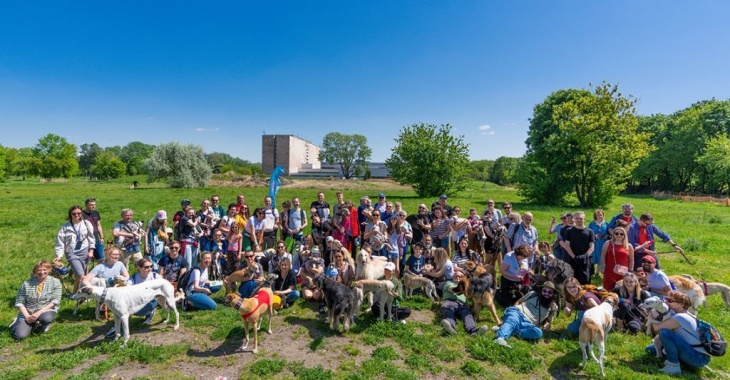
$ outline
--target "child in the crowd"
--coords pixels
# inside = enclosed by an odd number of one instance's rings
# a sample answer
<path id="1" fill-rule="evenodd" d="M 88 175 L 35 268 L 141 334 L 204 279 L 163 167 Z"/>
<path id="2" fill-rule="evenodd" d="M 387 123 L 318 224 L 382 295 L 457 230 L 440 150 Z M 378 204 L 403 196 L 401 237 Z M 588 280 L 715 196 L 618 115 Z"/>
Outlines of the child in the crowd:
<path id="1" fill-rule="evenodd" d="M 424 248 L 422 243 L 419 242 L 413 245 L 413 251 L 411 255 L 407 260 L 405 266 L 405 273 L 420 276 L 423 274 L 423 270 L 426 262 L 423 253 Z"/>

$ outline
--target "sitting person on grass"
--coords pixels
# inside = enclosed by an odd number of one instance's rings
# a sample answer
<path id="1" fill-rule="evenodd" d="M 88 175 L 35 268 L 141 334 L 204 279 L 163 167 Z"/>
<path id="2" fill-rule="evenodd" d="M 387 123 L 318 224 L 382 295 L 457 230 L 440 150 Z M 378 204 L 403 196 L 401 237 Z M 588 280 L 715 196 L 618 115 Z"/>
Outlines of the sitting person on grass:
<path id="1" fill-rule="evenodd" d="M 624 273 L 623 280 L 618 282 L 612 291 L 620 296 L 618 309 L 613 312 L 619 329 L 627 329 L 632 333 L 636 333 L 642 330 L 645 322 L 646 317 L 645 312 L 638 307 L 651 295 L 646 291 L 641 289 L 637 275 L 631 272 Z"/>
<path id="2" fill-rule="evenodd" d="M 167 254 L 161 258 L 158 262 L 159 275 L 167 280 L 177 287 L 177 281 L 188 269 L 187 262 L 180 254 L 180 242 L 174 241 L 169 245 Z"/>
<path id="3" fill-rule="evenodd" d="M 186 310 L 191 306 L 196 309 L 207 310 L 215 310 L 217 306 L 216 303 L 210 296 L 219 291 L 222 287 L 221 285 L 215 286 L 211 286 L 208 274 L 208 270 L 212 262 L 212 253 L 205 250 L 200 257 L 200 261 L 199 265 L 191 269 L 192 270 L 186 290 L 186 294 L 187 298 L 183 301 L 183 309 Z"/>
<path id="4" fill-rule="evenodd" d="M 571 316 L 573 310 L 576 310 L 576 314 L 574 319 L 567 327 L 567 331 L 574 336 L 578 335 L 580 327 L 585 311 L 595 306 L 599 305 L 601 301 L 599 297 L 593 293 L 582 288 L 579 282 L 576 278 L 570 277 L 564 283 L 564 290 L 565 306 L 564 311 L 566 316 Z"/>
<path id="5" fill-rule="evenodd" d="M 543 337 L 543 330 L 550 330 L 550 324 L 557 314 L 558 310 L 558 304 L 557 302 L 558 292 L 555 286 L 551 281 L 547 281 L 542 286 L 542 290 L 538 291 L 534 290 L 528 293 L 516 302 L 515 306 L 508 307 L 502 317 L 503 323 L 500 327 L 494 326 L 497 331 L 494 342 L 505 347 L 512 348 L 506 341 L 513 334 L 522 339 L 527 340 L 537 340 Z"/>
<path id="6" fill-rule="evenodd" d="M 274 294 L 282 298 L 282 308 L 289 308 L 300 296 L 300 292 L 296 289 L 297 281 L 296 273 L 291 270 L 291 259 L 288 257 L 282 257 L 278 263 L 278 269 L 274 272 L 278 277 L 274 282 L 272 290 Z"/>
<path id="7" fill-rule="evenodd" d="M 127 286 L 130 286 L 139 284 L 156 279 L 162 278 L 162 276 L 153 272 L 153 264 L 149 257 L 144 257 L 136 262 L 137 273 L 130 277 L 127 282 Z M 150 325 L 155 314 L 155 310 L 158 304 L 155 298 L 141 309 L 133 314 L 137 316 L 146 316 L 143 325 L 147 326 Z"/>
<path id="8" fill-rule="evenodd" d="M 31 278 L 25 281 L 18 290 L 15 305 L 19 312 L 10 328 L 11 334 L 15 339 L 20 340 L 27 338 L 33 330 L 39 334 L 48 331 L 56 316 L 60 304 L 63 286 L 57 278 L 50 276 L 52 269 L 51 264 L 47 261 L 40 261 L 35 264 Z"/>
<path id="9" fill-rule="evenodd" d="M 460 269 L 456 268 L 453 273 L 450 279 L 445 282 L 443 289 L 443 301 L 441 305 L 441 310 L 443 317 L 441 325 L 449 335 L 457 335 L 455 318 L 459 318 L 463 321 L 466 332 L 473 336 L 478 335 L 482 335 L 488 330 L 487 326 L 477 327 L 473 316 L 468 306 L 461 280 L 466 276 Z M 446 250 L 438 249 L 444 252 Z"/>
<path id="10" fill-rule="evenodd" d="M 238 291 L 239 295 L 243 298 L 249 298 L 253 296 L 253 292 L 259 284 L 260 284 L 265 280 L 263 268 L 261 264 L 255 261 L 255 253 L 251 251 L 247 251 L 242 256 L 244 261 L 241 265 L 241 268 L 254 266 L 255 268 L 253 275 L 251 279 L 240 284 Z"/>
<path id="11" fill-rule="evenodd" d="M 392 321 L 404 324 L 406 323 L 405 319 L 409 317 L 411 313 L 411 309 L 404 307 L 399 307 L 399 303 L 403 300 L 403 285 L 394 274 L 396 271 L 395 263 L 389 262 L 384 266 L 384 280 L 389 281 L 393 283 L 396 296 L 392 304 L 392 310 L 386 310 L 387 315 Z M 380 311 L 380 303 L 375 301 L 371 309 L 373 315 L 379 315 Z"/>

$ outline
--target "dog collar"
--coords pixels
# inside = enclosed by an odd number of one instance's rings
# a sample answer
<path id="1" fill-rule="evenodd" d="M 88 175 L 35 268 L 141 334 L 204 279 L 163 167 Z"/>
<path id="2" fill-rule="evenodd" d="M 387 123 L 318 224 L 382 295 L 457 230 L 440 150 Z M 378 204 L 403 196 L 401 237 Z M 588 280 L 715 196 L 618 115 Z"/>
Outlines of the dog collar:
<path id="1" fill-rule="evenodd" d="M 661 320 L 667 315 L 671 312 L 671 309 L 666 310 L 668 311 L 662 312 L 658 312 L 658 318 L 655 319 L 662 321 Z"/>
<path id="2" fill-rule="evenodd" d="M 101 303 L 105 303 L 105 300 L 108 292 L 108 288 L 104 288 L 104 289 L 101 295 L 100 302 Z"/>
<path id="3" fill-rule="evenodd" d="M 236 310 L 239 310 L 244 300 L 244 298 L 239 298 L 239 301 L 236 302 L 235 307 Z"/>
<path id="4" fill-rule="evenodd" d="M 704 294 L 706 296 L 710 295 L 709 294 L 708 286 L 707 285 L 706 281 L 703 280 L 701 283 L 703 288 Z"/>

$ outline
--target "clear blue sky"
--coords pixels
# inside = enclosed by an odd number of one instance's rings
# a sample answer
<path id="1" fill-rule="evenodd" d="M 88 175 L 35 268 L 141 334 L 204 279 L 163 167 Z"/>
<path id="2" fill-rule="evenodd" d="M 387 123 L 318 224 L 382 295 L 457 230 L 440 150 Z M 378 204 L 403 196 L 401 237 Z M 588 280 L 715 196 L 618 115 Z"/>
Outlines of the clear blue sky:
<path id="1" fill-rule="evenodd" d="M 553 91 L 564 88 L 583 88 L 603 80 L 620 84 L 623 93 L 637 96 L 639 114 L 670 113 L 707 98 L 730 99 L 730 29 L 728 1 L 437 1 L 279 1 L 233 2 L 143 1 L 104 2 L 92 1 L 6 2 L 0 5 L 0 144 L 10 147 L 31 147 L 48 132 L 60 135 L 77 145 L 94 142 L 104 147 L 136 141 L 152 144 L 174 141 L 200 144 L 206 152 L 220 151 L 254 162 L 261 162 L 261 134 L 294 134 L 319 145 L 327 132 L 358 133 L 367 136 L 376 162 L 388 157 L 400 128 L 413 123 L 451 123 L 470 145 L 471 160 L 522 155 L 532 109 Z"/>

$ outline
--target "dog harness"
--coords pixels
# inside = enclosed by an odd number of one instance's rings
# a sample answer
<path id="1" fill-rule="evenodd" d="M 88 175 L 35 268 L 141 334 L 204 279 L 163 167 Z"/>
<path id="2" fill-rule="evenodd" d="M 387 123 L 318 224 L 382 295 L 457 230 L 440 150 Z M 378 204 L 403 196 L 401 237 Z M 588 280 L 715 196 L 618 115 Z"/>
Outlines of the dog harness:
<path id="1" fill-rule="evenodd" d="M 254 296 L 250 298 L 258 299 L 258 306 L 250 312 L 245 314 L 241 314 L 242 319 L 246 320 L 252 315 L 260 308 L 263 306 L 270 305 L 271 301 L 267 292 L 262 290 L 261 290 Z M 242 297 L 236 304 L 236 308 L 239 309 L 244 300 Z"/>
<path id="2" fill-rule="evenodd" d="M 108 288 L 104 288 L 104 290 L 102 292 L 100 299 L 100 303 L 104 304 L 107 296 L 108 290 Z"/>

